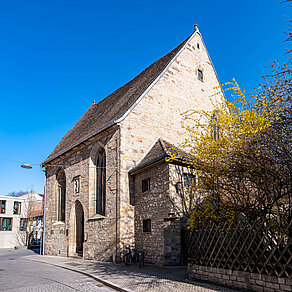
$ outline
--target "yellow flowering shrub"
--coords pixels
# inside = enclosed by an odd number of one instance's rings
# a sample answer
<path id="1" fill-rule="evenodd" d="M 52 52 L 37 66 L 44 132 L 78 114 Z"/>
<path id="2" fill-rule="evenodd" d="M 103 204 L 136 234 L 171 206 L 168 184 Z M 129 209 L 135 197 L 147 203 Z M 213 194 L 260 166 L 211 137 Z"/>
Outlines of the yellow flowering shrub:
<path id="1" fill-rule="evenodd" d="M 192 185 L 192 190 L 187 191 L 189 198 L 185 198 L 193 204 L 189 216 L 189 227 L 193 228 L 204 220 L 210 221 L 219 219 L 232 220 L 239 214 L 246 216 L 253 216 L 258 213 L 268 213 L 275 208 L 275 203 L 279 204 L 277 187 L 283 176 L 283 165 L 276 169 L 274 156 L 271 151 L 274 145 L 269 145 L 269 135 L 277 135 L 279 131 L 273 128 L 281 119 L 282 108 L 286 106 L 283 89 L 274 82 L 271 87 L 267 86 L 259 86 L 258 93 L 247 100 L 244 91 L 240 89 L 238 84 L 233 78 L 232 82 L 224 83 L 221 88 L 216 88 L 220 97 L 221 102 L 214 104 L 211 111 L 192 109 L 182 114 L 182 136 L 184 140 L 180 143 L 179 147 L 189 154 L 189 158 L 181 157 L 175 152 L 171 152 L 170 161 L 179 158 L 183 160 L 186 166 L 192 169 L 197 177 L 196 183 Z M 225 95 L 230 95 L 227 102 Z M 282 191 L 281 198 L 285 197 Z"/>

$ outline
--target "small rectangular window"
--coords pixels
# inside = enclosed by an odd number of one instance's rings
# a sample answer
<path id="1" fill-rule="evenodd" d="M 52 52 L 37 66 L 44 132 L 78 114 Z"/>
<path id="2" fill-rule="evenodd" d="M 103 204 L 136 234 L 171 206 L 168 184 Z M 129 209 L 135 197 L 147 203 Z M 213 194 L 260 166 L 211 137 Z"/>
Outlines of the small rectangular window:
<path id="1" fill-rule="evenodd" d="M 151 232 L 151 219 L 144 219 L 143 222 L 143 232 Z"/>
<path id="2" fill-rule="evenodd" d="M 145 192 L 150 190 L 150 178 L 149 178 L 142 180 L 142 192 Z"/>
<path id="3" fill-rule="evenodd" d="M 2 218 L 4 217 L 0 218 L 0 231 L 12 231 L 12 218 Z"/>
<path id="4" fill-rule="evenodd" d="M 13 213 L 14 214 L 20 214 L 21 212 L 21 202 L 14 202 Z"/>
<path id="5" fill-rule="evenodd" d="M 196 178 L 194 174 L 188 173 L 184 173 L 183 175 L 184 183 L 184 187 L 189 187 L 194 186 L 194 185 L 196 182 Z"/>
<path id="6" fill-rule="evenodd" d="M 6 200 L 0 200 L 1 213 L 4 214 L 5 213 L 6 205 Z"/>
<path id="7" fill-rule="evenodd" d="M 27 218 L 21 218 L 20 225 L 20 231 L 26 231 L 27 227 Z"/>
<path id="8" fill-rule="evenodd" d="M 198 70 L 198 79 L 201 81 L 203 81 L 203 71 L 199 69 Z"/>

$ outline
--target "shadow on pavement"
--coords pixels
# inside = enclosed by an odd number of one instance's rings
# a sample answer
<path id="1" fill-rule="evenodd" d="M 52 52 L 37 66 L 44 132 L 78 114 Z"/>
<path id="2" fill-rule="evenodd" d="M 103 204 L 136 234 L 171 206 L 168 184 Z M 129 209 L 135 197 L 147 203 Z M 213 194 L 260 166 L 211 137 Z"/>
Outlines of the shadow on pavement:
<path id="1" fill-rule="evenodd" d="M 36 247 L 32 246 L 28 248 L 28 249 L 32 251 L 36 254 L 40 254 L 40 247 Z"/>
<path id="2" fill-rule="evenodd" d="M 187 276 L 187 267 L 168 267 L 146 266 L 140 269 L 138 263 L 127 267 L 123 264 L 101 263 L 102 262 L 94 263 L 91 262 L 86 265 L 88 269 L 102 278 L 121 283 L 127 287 L 135 291 L 154 290 L 155 288 L 168 286 L 177 286 L 178 290 L 181 288 L 181 284 L 185 284 L 184 289 L 179 291 L 194 291 L 194 285 L 198 287 L 210 289 L 214 291 L 236 291 L 231 289 L 221 287 L 212 284 L 192 281 L 189 280 Z"/>

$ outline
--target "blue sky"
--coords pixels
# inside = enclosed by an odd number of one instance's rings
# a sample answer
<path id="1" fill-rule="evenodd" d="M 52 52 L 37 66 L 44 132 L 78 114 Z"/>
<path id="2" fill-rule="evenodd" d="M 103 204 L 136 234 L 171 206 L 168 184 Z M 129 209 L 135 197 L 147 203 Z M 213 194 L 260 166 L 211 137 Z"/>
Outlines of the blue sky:
<path id="1" fill-rule="evenodd" d="M 1 38 L 0 53 L 1 58 L 0 69 L 0 157 L 37 164 L 43 162 L 60 140 L 94 101 L 98 101 L 134 77 L 149 65 L 172 49 L 193 32 L 193 25 L 197 22 L 221 82 L 230 81 L 234 76 L 242 87 L 249 93 L 261 80 L 261 76 L 266 73 L 264 66 L 269 64 L 275 59 L 283 57 L 285 44 L 283 44 L 286 21 L 283 16 L 291 14 L 292 9 L 276 0 L 239 1 L 193 0 L 141 1 L 55 0 L 45 1 L 16 0 L 12 1 L 0 1 L 0 34 Z M 20 163 L 0 159 L 0 194 L 6 194 L 15 190 L 28 190 L 32 188 L 43 193 L 44 175 L 39 166 L 35 166 L 30 170 L 20 169 Z"/>

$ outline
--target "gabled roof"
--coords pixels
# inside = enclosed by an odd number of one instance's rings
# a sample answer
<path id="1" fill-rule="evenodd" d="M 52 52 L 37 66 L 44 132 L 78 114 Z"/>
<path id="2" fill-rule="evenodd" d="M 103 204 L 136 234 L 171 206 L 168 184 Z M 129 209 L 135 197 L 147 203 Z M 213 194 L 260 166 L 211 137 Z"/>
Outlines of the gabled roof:
<path id="1" fill-rule="evenodd" d="M 174 49 L 148 67 L 133 79 L 115 91 L 98 103 L 92 104 L 89 108 L 59 143 L 53 151 L 43 163 L 45 164 L 63 154 L 76 146 L 115 124 L 126 114 L 128 110 L 132 108 L 138 100 L 172 62 L 193 34 L 192 34 Z"/>
<path id="2" fill-rule="evenodd" d="M 34 217 L 38 217 L 43 216 L 43 202 L 37 201 L 31 201 L 29 202 L 28 211 L 28 217 L 30 218 Z"/>
<path id="3" fill-rule="evenodd" d="M 184 151 L 172 144 L 160 138 L 159 138 L 142 159 L 137 163 L 135 167 L 131 168 L 129 171 L 130 174 L 134 173 L 146 167 L 151 165 L 156 162 L 163 160 L 168 157 L 171 157 L 171 153 L 178 157 L 176 160 L 177 163 L 178 159 L 182 165 L 183 164 L 185 160 L 189 160 L 190 159 L 188 154 Z"/>

